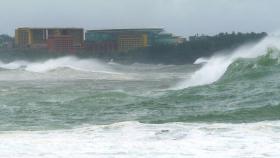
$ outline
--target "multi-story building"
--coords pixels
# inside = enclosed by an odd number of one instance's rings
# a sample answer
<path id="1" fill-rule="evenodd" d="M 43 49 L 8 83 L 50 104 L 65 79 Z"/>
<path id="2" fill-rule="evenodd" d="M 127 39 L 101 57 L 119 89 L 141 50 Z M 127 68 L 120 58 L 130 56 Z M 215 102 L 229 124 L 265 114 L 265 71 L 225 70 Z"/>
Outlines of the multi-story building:
<path id="1" fill-rule="evenodd" d="M 158 34 L 164 31 L 163 29 L 157 28 L 151 28 L 149 29 L 124 29 L 102 30 L 88 30 L 85 35 L 85 44 L 87 49 L 95 51 L 126 51 L 132 49 L 140 48 L 144 48 L 152 45 Z"/>
<path id="2" fill-rule="evenodd" d="M 53 50 L 73 50 L 84 47 L 89 51 L 102 52 L 127 51 L 132 49 L 143 48 L 158 44 L 167 44 L 176 45 L 184 42 L 185 39 L 177 36 L 173 36 L 173 34 L 167 34 L 163 29 L 159 28 L 130 29 L 122 29 L 100 30 L 88 30 L 85 34 L 85 43 L 84 40 L 84 30 L 81 28 L 18 28 L 15 33 L 15 43 L 17 47 L 22 48 L 37 48 Z"/>
<path id="3" fill-rule="evenodd" d="M 85 35 L 85 46 L 88 50 L 97 51 L 125 51 L 138 48 L 143 48 L 157 44 L 165 44 L 176 45 L 184 42 L 187 39 L 176 36 L 173 36 L 173 34 L 170 34 L 164 33 L 164 30 L 160 28 L 148 28 L 146 29 L 124 29 L 102 30 L 88 30 Z"/>
<path id="4" fill-rule="evenodd" d="M 50 46 L 59 45 L 59 43 L 68 43 L 69 43 L 70 40 L 72 44 L 70 47 L 68 44 L 61 44 L 60 47 L 64 46 L 68 46 L 64 49 L 73 48 L 80 48 L 83 46 L 84 36 L 84 30 L 81 28 L 18 28 L 15 32 L 15 43 L 17 47 L 24 48 L 50 48 Z M 53 43 L 55 42 L 59 42 L 57 44 Z"/>
<path id="5" fill-rule="evenodd" d="M 47 43 L 48 44 L 47 48 L 50 50 L 57 51 L 70 51 L 74 50 L 74 44 L 73 44 L 74 42 L 72 36 L 68 35 L 61 35 L 57 36 L 50 36 Z"/>
<path id="6" fill-rule="evenodd" d="M 121 50 L 126 50 L 138 48 L 143 48 L 148 46 L 148 35 L 146 34 L 128 34 L 126 35 L 120 35 L 118 41 L 118 48 Z"/>

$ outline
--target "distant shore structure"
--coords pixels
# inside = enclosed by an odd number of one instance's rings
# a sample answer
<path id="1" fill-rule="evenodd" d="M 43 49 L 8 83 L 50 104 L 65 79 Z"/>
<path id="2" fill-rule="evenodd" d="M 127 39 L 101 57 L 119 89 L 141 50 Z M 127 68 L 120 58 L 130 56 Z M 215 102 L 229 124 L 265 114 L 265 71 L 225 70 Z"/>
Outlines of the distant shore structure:
<path id="1" fill-rule="evenodd" d="M 184 42 L 186 39 L 184 38 L 165 33 L 164 29 L 160 28 L 144 28 L 140 29 L 121 29 L 99 30 L 87 30 L 85 34 L 85 45 L 86 49 L 94 51 L 127 51 L 132 49 L 143 48 L 157 44 L 169 44 L 176 45 Z"/>
<path id="2" fill-rule="evenodd" d="M 161 28 L 147 28 L 135 29 L 137 28 L 129 29 L 118 29 L 96 30 L 87 30 L 85 33 L 83 28 L 41 28 L 24 27 L 20 28 L 17 28 L 15 32 L 15 43 L 16 47 L 20 48 L 24 48 L 45 49 L 56 51 L 67 51 L 80 49 L 84 49 L 88 51 L 97 52 L 103 52 L 126 51 L 134 49 L 143 48 L 155 45 L 167 44 L 170 45 L 177 45 L 182 43 L 186 41 L 186 39 L 166 32 Z"/>
<path id="3" fill-rule="evenodd" d="M 59 50 L 71 50 L 77 48 L 81 48 L 83 47 L 84 37 L 84 29 L 82 28 L 17 28 L 15 32 L 15 43 L 18 48 L 36 48 L 40 49 Z"/>

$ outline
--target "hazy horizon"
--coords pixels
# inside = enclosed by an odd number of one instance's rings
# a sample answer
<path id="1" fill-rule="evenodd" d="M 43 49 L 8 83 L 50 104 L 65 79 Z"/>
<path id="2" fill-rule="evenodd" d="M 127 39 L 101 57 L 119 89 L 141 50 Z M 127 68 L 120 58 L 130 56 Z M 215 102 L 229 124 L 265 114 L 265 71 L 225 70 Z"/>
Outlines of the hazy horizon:
<path id="1" fill-rule="evenodd" d="M 0 33 L 14 35 L 14 29 L 18 27 L 81 27 L 87 29 L 101 29 L 124 28 L 143 28 L 158 27 L 163 28 L 167 31 L 186 37 L 197 33 L 202 34 L 215 34 L 221 32 L 264 32 L 271 32 L 277 30 L 280 23 L 274 16 L 280 13 L 278 8 L 280 1 L 274 0 L 267 1 L 263 0 L 256 1 L 252 0 L 234 0 L 236 1 L 224 0 L 207 1 L 201 0 L 174 0 L 170 1 L 166 0 L 118 0 L 120 1 L 108 0 L 104 1 L 98 0 L 88 0 L 78 1 L 74 0 L 70 1 L 64 0 L 57 1 L 53 0 L 29 0 L 21 1 L 12 0 L 3 2 L 1 5 L 0 17 L 4 23 L 0 27 Z"/>

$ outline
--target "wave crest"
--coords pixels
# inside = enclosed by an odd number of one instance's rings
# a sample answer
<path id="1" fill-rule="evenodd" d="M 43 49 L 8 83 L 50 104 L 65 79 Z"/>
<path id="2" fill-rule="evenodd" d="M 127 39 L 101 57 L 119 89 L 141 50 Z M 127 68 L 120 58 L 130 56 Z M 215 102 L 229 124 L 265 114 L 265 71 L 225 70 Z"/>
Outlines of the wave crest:
<path id="1" fill-rule="evenodd" d="M 271 55 L 272 53 L 270 52 L 275 52 L 275 50 L 280 50 L 280 47 L 279 36 L 269 36 L 261 41 L 255 45 L 251 46 L 244 46 L 238 49 L 229 55 L 216 55 L 210 58 L 204 66 L 200 69 L 194 73 L 193 74 L 190 79 L 188 79 L 176 85 L 173 89 L 184 89 L 190 87 L 211 84 L 219 80 L 226 72 L 229 66 L 236 61 L 241 58 L 253 59 L 254 58 L 264 55 L 268 53 Z"/>
<path id="2" fill-rule="evenodd" d="M 0 68 L 4 69 L 13 70 L 18 70 L 18 69 L 26 71 L 40 73 L 44 73 L 55 70 L 63 68 L 68 68 L 79 71 L 91 72 L 110 73 L 115 73 L 112 68 L 108 65 L 97 60 L 93 59 L 80 59 L 76 57 L 68 56 L 70 57 L 65 57 L 54 59 L 50 59 L 45 61 L 39 62 L 18 61 L 11 62 L 9 63 L 5 63 L 0 61 Z"/>

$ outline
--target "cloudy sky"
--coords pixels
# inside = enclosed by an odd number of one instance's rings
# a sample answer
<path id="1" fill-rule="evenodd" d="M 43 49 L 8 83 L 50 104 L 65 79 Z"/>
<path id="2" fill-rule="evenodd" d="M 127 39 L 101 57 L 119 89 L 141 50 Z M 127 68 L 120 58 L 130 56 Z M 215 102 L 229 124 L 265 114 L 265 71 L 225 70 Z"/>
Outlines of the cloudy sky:
<path id="1" fill-rule="evenodd" d="M 168 32 L 172 32 L 184 36 L 192 35 L 197 33 L 202 34 L 215 34 L 219 32 L 233 32 L 231 31 L 249 32 L 253 31 L 258 32 L 262 31 L 271 32 L 280 29 L 280 0 L 1 0 L 0 11 L 0 18 L 1 22 L 0 29 L 0 33 L 6 33 L 13 35 L 15 27 L 23 27 L 27 26 L 34 27 L 82 27 L 86 29 L 132 28 L 153 27 L 160 27 L 165 28 Z"/>

